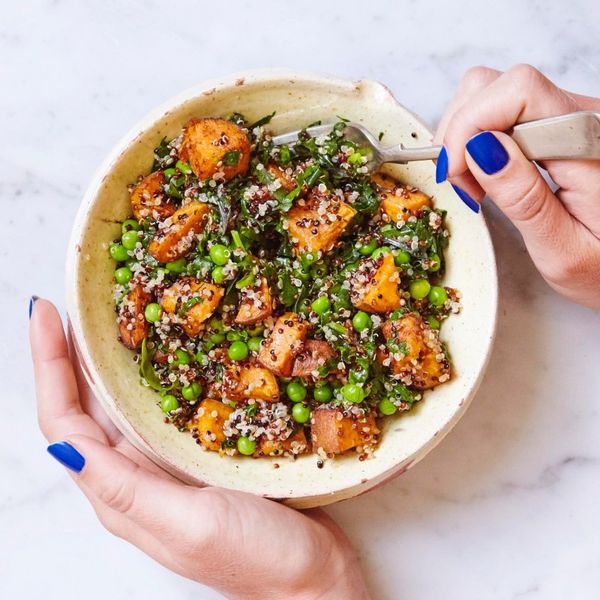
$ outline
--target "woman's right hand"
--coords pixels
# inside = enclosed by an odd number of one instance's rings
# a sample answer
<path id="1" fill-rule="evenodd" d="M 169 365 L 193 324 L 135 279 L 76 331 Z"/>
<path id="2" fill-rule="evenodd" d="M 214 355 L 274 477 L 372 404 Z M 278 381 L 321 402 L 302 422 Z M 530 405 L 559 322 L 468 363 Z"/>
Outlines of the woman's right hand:
<path id="1" fill-rule="evenodd" d="M 541 73 L 529 65 L 517 65 L 504 73 L 483 67 L 473 68 L 465 74 L 435 136 L 435 142 L 445 145 L 438 160 L 437 177 L 438 183 L 448 178 L 463 201 L 476 210 L 486 193 L 512 221 L 522 234 L 528 250 L 540 273 L 553 288 L 571 300 L 593 308 L 600 308 L 600 160 L 548 160 L 542 164 L 559 188 L 557 192 L 553 192 L 535 166 L 523 154 L 515 142 L 504 132 L 518 123 L 583 110 L 600 111 L 600 100 L 567 92 L 557 87 Z"/>

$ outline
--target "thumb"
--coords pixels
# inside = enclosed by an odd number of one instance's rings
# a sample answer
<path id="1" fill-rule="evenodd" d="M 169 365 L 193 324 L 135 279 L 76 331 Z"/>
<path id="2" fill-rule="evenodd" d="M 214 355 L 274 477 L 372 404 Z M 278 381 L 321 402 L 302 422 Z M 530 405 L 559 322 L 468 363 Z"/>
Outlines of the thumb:
<path id="1" fill-rule="evenodd" d="M 535 165 L 525 157 L 516 143 L 507 135 L 501 132 L 484 131 L 474 136 L 467 142 L 465 156 L 470 171 L 488 195 L 515 225 L 519 229 L 534 260 L 544 262 L 549 249 L 561 248 L 565 250 L 574 228 L 573 219 L 559 199 L 554 195 Z"/>

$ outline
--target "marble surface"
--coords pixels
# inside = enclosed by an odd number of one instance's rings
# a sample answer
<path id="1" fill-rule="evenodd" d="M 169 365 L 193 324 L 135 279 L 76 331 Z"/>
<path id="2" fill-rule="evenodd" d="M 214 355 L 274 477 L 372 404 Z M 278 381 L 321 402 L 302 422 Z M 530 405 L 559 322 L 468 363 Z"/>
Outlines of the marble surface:
<path id="1" fill-rule="evenodd" d="M 133 548 L 103 531 L 90 507 L 60 467 L 49 459 L 36 425 L 33 385 L 26 338 L 28 298 L 33 293 L 51 298 L 63 308 L 63 262 L 70 225 L 84 189 L 97 165 L 122 133 L 151 108 L 173 94 L 204 79 L 252 67 L 279 66 L 382 80 L 407 105 L 435 125 L 465 68 L 482 63 L 503 69 L 516 62 L 532 62 L 563 86 L 588 94 L 600 94 L 598 4 L 593 0 L 550 1 L 458 2 L 356 2 L 304 0 L 301 5 L 274 1 L 232 3 L 225 11 L 220 3 L 179 2 L 42 0 L 3 3 L 0 24 L 0 118 L 3 139 L 0 164 L 0 244 L 1 366 L 4 396 L 0 443 L 0 597 L 22 599 L 220 598 L 218 594 L 168 572 Z M 488 372 L 471 409 L 445 441 L 411 472 L 372 493 L 329 509 L 355 543 L 375 599 L 597 599 L 600 586 L 600 423 L 599 314 L 567 303 L 550 290 L 536 273 L 515 230 L 489 203 L 485 208 L 498 256 L 501 295 L 497 342 Z"/>

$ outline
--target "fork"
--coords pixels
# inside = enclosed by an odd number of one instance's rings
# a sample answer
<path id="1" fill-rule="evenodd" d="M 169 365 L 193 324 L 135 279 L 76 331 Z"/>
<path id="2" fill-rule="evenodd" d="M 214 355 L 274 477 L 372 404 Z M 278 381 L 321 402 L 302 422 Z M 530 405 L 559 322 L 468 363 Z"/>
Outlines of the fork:
<path id="1" fill-rule="evenodd" d="M 507 132 L 519 146 L 529 160 L 569 159 L 600 159 L 600 113 L 589 111 L 580 111 L 563 115 L 526 122 L 515 126 Z M 365 165 L 369 171 L 376 171 L 383 163 L 397 163 L 404 164 L 408 162 L 437 159 L 442 146 L 414 147 L 405 147 L 401 144 L 389 147 L 382 146 L 369 130 L 357 123 L 347 122 L 344 131 L 344 137 L 354 142 L 360 147 L 369 149 Z M 274 145 L 292 145 L 297 142 L 300 131 L 294 131 L 273 137 Z M 334 124 L 312 126 L 305 130 L 312 137 L 319 137 L 331 133 Z"/>

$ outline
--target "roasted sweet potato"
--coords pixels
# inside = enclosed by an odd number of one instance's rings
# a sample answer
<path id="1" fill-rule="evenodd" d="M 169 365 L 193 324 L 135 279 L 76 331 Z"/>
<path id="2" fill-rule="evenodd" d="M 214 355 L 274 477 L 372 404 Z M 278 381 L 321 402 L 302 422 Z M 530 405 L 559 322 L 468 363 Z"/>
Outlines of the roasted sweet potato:
<path id="1" fill-rule="evenodd" d="M 259 363 L 277 375 L 286 377 L 291 375 L 294 359 L 300 350 L 303 342 L 308 332 L 308 325 L 299 318 L 298 314 L 288 311 L 278 318 L 269 337 L 264 344 L 258 356 Z"/>
<path id="2" fill-rule="evenodd" d="M 419 389 L 428 389 L 436 386 L 450 379 L 450 367 L 442 346 L 439 340 L 438 332 L 432 329 L 424 319 L 416 313 L 410 313 L 395 321 L 387 320 L 382 327 L 382 331 L 387 342 L 386 349 L 378 351 L 378 358 L 385 366 L 389 366 L 393 373 L 402 376 L 402 381 Z"/>
<path id="3" fill-rule="evenodd" d="M 288 229 L 294 245 L 294 250 L 297 255 L 308 252 L 328 251 L 342 235 L 356 213 L 355 209 L 335 196 L 318 192 L 313 189 L 306 201 L 301 199 L 288 213 L 287 218 Z"/>
<path id="4" fill-rule="evenodd" d="M 236 124 L 228 120 L 217 118 L 205 118 L 201 119 L 193 119 L 187 123 L 179 152 L 179 157 L 188 163 L 198 178 L 202 181 L 221 173 L 220 178 L 227 181 L 240 174 L 244 174 L 247 170 L 249 165 L 251 146 L 246 133 Z"/>
<path id="5" fill-rule="evenodd" d="M 145 218 L 150 217 L 160 220 L 164 219 L 172 215 L 176 211 L 176 207 L 170 200 L 163 190 L 165 179 L 162 171 L 156 171 L 148 175 L 141 180 L 131 192 L 130 198 L 133 214 L 138 221 L 143 221 Z"/>
<path id="6" fill-rule="evenodd" d="M 295 455 L 305 453 L 309 451 L 309 445 L 303 428 L 300 428 L 292 435 L 284 441 L 273 440 L 269 440 L 264 437 L 260 440 L 256 453 L 257 456 L 278 456 L 288 452 Z"/>
<path id="7" fill-rule="evenodd" d="M 227 398 L 237 401 L 249 399 L 261 400 L 271 402 L 276 401 L 279 397 L 279 386 L 276 377 L 267 369 L 263 367 L 249 366 L 240 366 L 236 364 L 231 364 L 226 368 L 223 381 L 223 391 Z"/>
<path id="8" fill-rule="evenodd" d="M 281 184 L 281 188 L 289 192 L 296 187 L 296 182 L 294 178 L 286 173 L 285 169 L 273 163 L 269 163 L 266 168 L 269 173 Z"/>
<path id="9" fill-rule="evenodd" d="M 364 311 L 374 313 L 385 313 L 399 308 L 401 304 L 401 298 L 399 290 L 400 274 L 395 264 L 393 254 L 387 253 L 376 259 L 368 259 L 351 274 L 351 300 L 354 306 Z"/>
<path id="10" fill-rule="evenodd" d="M 165 227 L 159 230 L 155 235 L 148 246 L 148 253 L 160 262 L 165 263 L 171 262 L 183 257 L 191 250 L 196 241 L 197 234 L 201 232 L 210 211 L 209 205 L 201 202 L 192 202 L 176 210 L 171 216 L 169 221 L 165 221 Z"/>
<path id="11" fill-rule="evenodd" d="M 305 377 L 310 376 L 312 372 L 325 364 L 329 359 L 334 358 L 336 354 L 334 350 L 328 342 L 320 340 L 306 340 L 302 346 L 300 351 L 295 359 L 292 372 L 292 376 L 297 377 Z"/>
<path id="12" fill-rule="evenodd" d="M 160 299 L 160 305 L 168 314 L 176 314 L 182 318 L 182 325 L 187 335 L 191 337 L 198 335 L 202 329 L 202 324 L 213 314 L 224 294 L 223 288 L 206 282 L 200 282 L 192 277 L 185 277 L 176 281 L 171 287 L 166 289 Z"/>
<path id="13" fill-rule="evenodd" d="M 257 323 L 265 319 L 271 315 L 273 310 L 271 292 L 266 278 L 262 278 L 259 286 L 243 288 L 240 293 L 241 300 L 240 301 L 238 312 L 235 318 L 236 323 L 244 325 L 249 325 Z"/>
<path id="14" fill-rule="evenodd" d="M 119 339 L 129 349 L 138 349 L 148 334 L 148 324 L 144 315 L 145 308 L 150 300 L 150 295 L 146 292 L 141 284 L 137 283 L 131 289 L 121 304 L 119 310 L 118 322 L 120 335 Z"/>
<path id="15" fill-rule="evenodd" d="M 221 445 L 225 438 L 223 430 L 224 423 L 233 411 L 232 408 L 218 400 L 207 398 L 200 403 L 198 410 L 195 416 L 188 422 L 187 426 L 191 431 L 197 430 L 198 439 L 203 446 L 210 450 L 217 451 L 221 450 Z"/>
<path id="16" fill-rule="evenodd" d="M 377 186 L 381 200 L 381 208 L 390 218 L 393 222 L 405 221 L 412 215 L 417 213 L 421 209 L 426 206 L 432 207 L 431 198 L 419 190 L 411 186 L 403 185 L 390 177 L 380 174 L 376 174 L 372 176 L 372 180 Z"/>
<path id="17" fill-rule="evenodd" d="M 340 409 L 318 409 L 313 412 L 311 422 L 312 426 L 311 431 L 314 452 L 321 448 L 327 453 L 338 454 L 358 446 L 371 447 L 376 445 L 379 432 L 373 413 L 368 413 L 361 417 L 351 415 L 345 416 Z"/>

